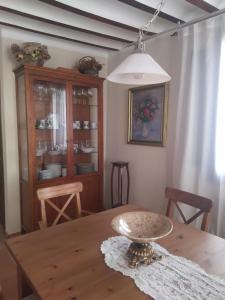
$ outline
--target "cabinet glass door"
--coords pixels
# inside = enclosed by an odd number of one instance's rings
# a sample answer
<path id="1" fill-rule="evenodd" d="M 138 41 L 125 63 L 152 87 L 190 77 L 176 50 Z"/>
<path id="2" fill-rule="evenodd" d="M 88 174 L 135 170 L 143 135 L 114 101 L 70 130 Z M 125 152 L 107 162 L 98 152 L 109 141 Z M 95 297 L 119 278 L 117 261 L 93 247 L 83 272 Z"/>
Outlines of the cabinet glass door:
<path id="1" fill-rule="evenodd" d="M 74 173 L 79 175 L 84 174 L 98 172 L 98 109 L 98 105 L 97 88 L 73 86 L 73 125 L 72 123 L 73 131 L 73 156 L 74 164 L 73 162 Z"/>
<path id="2" fill-rule="evenodd" d="M 33 94 L 35 113 L 36 143 L 36 175 L 38 180 L 46 180 L 56 178 L 63 176 L 67 176 L 67 125 L 66 87 L 62 84 L 36 80 L 33 85 Z"/>

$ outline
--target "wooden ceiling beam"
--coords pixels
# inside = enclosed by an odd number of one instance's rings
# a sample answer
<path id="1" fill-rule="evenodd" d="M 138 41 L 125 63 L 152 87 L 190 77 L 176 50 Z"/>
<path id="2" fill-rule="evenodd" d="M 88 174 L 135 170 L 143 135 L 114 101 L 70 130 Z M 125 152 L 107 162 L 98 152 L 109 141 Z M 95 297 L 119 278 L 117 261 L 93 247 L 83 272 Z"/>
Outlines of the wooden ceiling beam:
<path id="1" fill-rule="evenodd" d="M 205 1 L 201 0 L 185 0 L 190 3 L 191 3 L 191 4 L 196 6 L 201 9 L 210 13 L 214 12 L 219 10 L 219 9 Z"/>
<path id="2" fill-rule="evenodd" d="M 53 25 L 58 26 L 69 29 L 85 33 L 92 35 L 98 36 L 99 37 L 108 39 L 121 42 L 124 43 L 129 43 L 134 42 L 126 39 L 113 36 L 107 34 L 103 34 L 95 31 L 89 30 L 82 28 L 59 22 L 51 20 L 41 17 L 31 14 L 30 14 L 20 11 L 10 8 L 4 6 L 0 6 L 0 11 L 4 11 L 17 15 L 35 20 Z"/>
<path id="3" fill-rule="evenodd" d="M 133 0 L 118 0 L 118 1 L 133 7 L 146 12 L 153 14 L 155 13 L 155 8 L 149 6 L 137 1 Z M 166 20 L 174 23 L 177 24 L 178 22 L 183 23 L 184 23 L 184 21 L 180 19 L 179 19 L 161 11 L 158 16 Z"/>
<path id="4" fill-rule="evenodd" d="M 26 31 L 39 34 L 46 36 L 47 36 L 51 37 L 68 41 L 82 44 L 90 46 L 92 46 L 103 49 L 113 51 L 117 51 L 120 49 L 105 46 L 88 42 L 83 41 L 69 38 L 64 36 L 52 34 L 47 32 L 44 32 L 37 30 L 13 24 L 0 21 L 0 25 L 3 25 L 9 27 L 15 28 L 17 29 Z"/>
<path id="5" fill-rule="evenodd" d="M 39 1 L 53 6 L 67 11 L 70 12 L 72 12 L 78 15 L 89 18 L 93 20 L 102 22 L 103 23 L 121 28 L 127 30 L 134 32 L 138 32 L 139 30 L 140 29 L 123 23 L 122 23 L 94 14 L 74 7 L 54 0 L 37 0 Z M 156 33 L 150 32 L 147 34 L 152 35 Z"/>

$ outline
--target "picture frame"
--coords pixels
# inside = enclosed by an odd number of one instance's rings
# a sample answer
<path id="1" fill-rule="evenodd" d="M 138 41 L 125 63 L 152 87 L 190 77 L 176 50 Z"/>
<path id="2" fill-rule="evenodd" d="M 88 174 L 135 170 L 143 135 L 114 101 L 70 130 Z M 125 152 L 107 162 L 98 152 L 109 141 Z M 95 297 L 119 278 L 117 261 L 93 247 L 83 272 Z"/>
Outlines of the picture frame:
<path id="1" fill-rule="evenodd" d="M 129 113 L 128 124 L 128 143 L 131 144 L 143 145 L 156 146 L 165 146 L 166 140 L 167 116 L 168 102 L 168 84 L 164 83 L 162 84 L 150 85 L 132 88 L 128 90 L 128 105 Z"/>

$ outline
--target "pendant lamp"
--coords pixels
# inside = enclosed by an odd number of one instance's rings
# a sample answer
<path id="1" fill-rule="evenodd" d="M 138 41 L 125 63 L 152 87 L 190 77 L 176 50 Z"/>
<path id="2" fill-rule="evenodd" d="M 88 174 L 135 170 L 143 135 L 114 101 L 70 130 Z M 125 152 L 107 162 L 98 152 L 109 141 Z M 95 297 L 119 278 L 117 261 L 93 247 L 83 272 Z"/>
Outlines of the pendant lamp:
<path id="1" fill-rule="evenodd" d="M 145 50 L 145 44 L 143 40 L 144 34 L 148 31 L 151 24 L 156 18 L 161 10 L 163 6 L 165 1 L 164 0 L 160 2 L 160 3 L 155 13 L 150 21 L 145 26 L 141 27 L 139 31 L 139 35 L 135 52 L 131 54 L 118 66 L 107 76 L 107 80 L 113 82 L 122 84 L 137 85 L 142 85 L 162 83 L 172 80 L 170 76 Z"/>

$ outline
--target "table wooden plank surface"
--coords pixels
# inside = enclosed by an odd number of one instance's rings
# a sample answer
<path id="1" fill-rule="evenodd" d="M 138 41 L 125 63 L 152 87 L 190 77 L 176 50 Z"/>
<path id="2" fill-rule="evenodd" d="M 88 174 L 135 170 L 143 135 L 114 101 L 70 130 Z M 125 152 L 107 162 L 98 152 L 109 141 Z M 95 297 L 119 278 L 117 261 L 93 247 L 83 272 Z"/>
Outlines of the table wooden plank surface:
<path id="1" fill-rule="evenodd" d="M 113 217 L 120 213 L 128 211 L 140 210 L 137 206 L 131 205 L 121 207 L 117 208 L 79 219 L 44 230 L 38 231 L 11 239 L 7 241 L 7 245 L 10 251 L 17 263 L 19 268 L 25 275 L 34 289 L 41 299 L 46 300 L 116 300 L 120 299 L 127 300 L 142 300 L 151 298 L 138 290 L 133 282 L 133 280 L 107 267 L 104 262 L 104 258 L 100 250 L 101 243 L 110 236 L 117 235 L 111 228 L 110 224 Z M 169 236 L 159 241 L 159 244 L 166 248 L 173 254 L 183 256 L 196 262 L 208 272 L 225 278 L 225 240 L 202 231 L 197 230 L 189 226 L 181 224 L 174 223 L 174 230 Z"/>

